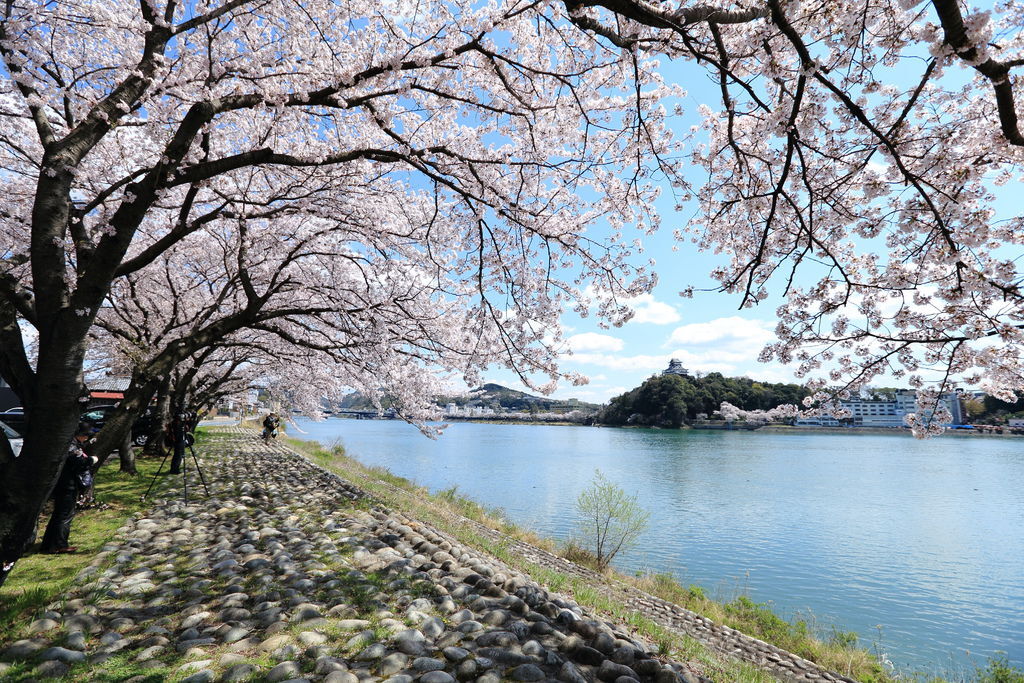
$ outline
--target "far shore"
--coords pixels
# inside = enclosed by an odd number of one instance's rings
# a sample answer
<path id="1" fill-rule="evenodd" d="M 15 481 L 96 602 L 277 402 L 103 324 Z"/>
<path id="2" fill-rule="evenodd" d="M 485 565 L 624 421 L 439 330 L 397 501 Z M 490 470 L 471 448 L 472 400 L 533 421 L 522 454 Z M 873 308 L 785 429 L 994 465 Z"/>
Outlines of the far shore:
<path id="1" fill-rule="evenodd" d="M 765 431 L 775 433 L 808 433 L 849 435 L 853 434 L 874 435 L 892 435 L 914 437 L 909 428 L 861 427 L 837 427 L 780 425 L 774 424 L 761 427 L 758 431 Z M 1024 436 L 1024 431 L 1017 428 L 996 427 L 991 429 L 946 429 L 940 436 L 969 437 L 989 436 L 1000 437 L 1015 437 Z M 994 429 L 1003 429 L 1002 433 L 994 431 Z M 1023 433 L 1010 433 L 1011 429 Z"/>
<path id="2" fill-rule="evenodd" d="M 705 426 L 683 425 L 677 428 L 661 427 L 646 425 L 612 425 L 597 423 L 588 424 L 568 421 L 538 421 L 515 419 L 503 419 L 497 415 L 474 417 L 447 417 L 439 422 L 446 423 L 469 423 L 514 425 L 597 427 L 601 428 L 620 429 L 714 430 L 719 431 L 755 431 L 784 434 L 795 433 L 850 435 L 881 435 L 914 437 L 908 427 L 872 427 L 854 426 L 850 427 L 802 426 L 779 424 L 771 424 L 760 426 L 748 426 L 744 423 L 738 423 L 731 428 L 719 425 Z M 960 429 L 947 429 L 939 436 L 968 437 L 1017 437 L 1024 436 L 1024 429 L 1001 426 L 984 426 L 984 428 Z M 361 419 L 343 415 L 331 415 L 327 417 L 345 419 Z M 362 418 L 366 419 L 399 419 L 397 418 Z"/>

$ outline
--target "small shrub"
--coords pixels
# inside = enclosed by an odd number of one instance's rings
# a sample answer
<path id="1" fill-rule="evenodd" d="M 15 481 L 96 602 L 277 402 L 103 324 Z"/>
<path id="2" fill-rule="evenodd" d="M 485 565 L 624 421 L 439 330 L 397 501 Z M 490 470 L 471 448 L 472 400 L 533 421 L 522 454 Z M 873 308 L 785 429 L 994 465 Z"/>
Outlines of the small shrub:
<path id="1" fill-rule="evenodd" d="M 832 631 L 829 637 L 829 643 L 835 646 L 845 649 L 853 649 L 857 647 L 859 638 L 857 633 L 852 631 L 843 631 L 839 630 L 833 626 Z"/>
<path id="2" fill-rule="evenodd" d="M 1024 671 L 1014 666 L 1010 665 L 1005 655 L 990 659 L 985 669 L 977 668 L 976 673 L 977 679 L 979 683 L 1024 683 Z"/>
<path id="3" fill-rule="evenodd" d="M 777 615 L 764 603 L 756 603 L 745 596 L 741 596 L 725 605 L 725 611 L 728 616 L 744 624 L 745 628 L 741 629 L 763 640 L 781 645 L 801 655 L 797 644 L 805 639 L 810 633 L 805 622 L 799 621 L 792 623 L 786 621 Z"/>
<path id="4" fill-rule="evenodd" d="M 629 495 L 597 470 L 591 486 L 580 494 L 576 502 L 576 508 L 579 519 L 578 526 L 584 538 L 590 543 L 599 569 L 604 570 L 620 551 L 633 545 L 647 526 L 649 514 L 638 505 L 636 495 Z"/>

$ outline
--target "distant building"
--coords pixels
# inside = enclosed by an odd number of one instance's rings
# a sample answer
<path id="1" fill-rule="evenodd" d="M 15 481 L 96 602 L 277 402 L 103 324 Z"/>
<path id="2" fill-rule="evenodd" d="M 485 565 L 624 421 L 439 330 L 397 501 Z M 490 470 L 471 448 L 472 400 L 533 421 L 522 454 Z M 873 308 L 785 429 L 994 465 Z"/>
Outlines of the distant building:
<path id="1" fill-rule="evenodd" d="M 840 401 L 841 406 L 850 412 L 850 417 L 843 420 L 842 424 L 852 426 L 897 428 L 906 426 L 904 419 L 907 414 L 920 412 L 917 405 L 916 392 L 912 390 L 897 390 L 892 399 L 878 399 L 856 398 Z M 959 425 L 963 424 L 963 412 L 959 394 L 950 392 L 940 396 L 940 401 L 951 414 L 952 419 L 946 426 Z M 837 426 L 840 422 L 829 416 L 797 420 L 796 425 Z M 927 418 L 929 414 L 926 410 L 923 416 Z"/>
<path id="2" fill-rule="evenodd" d="M 93 380 L 87 381 L 90 405 L 99 405 L 116 403 L 122 400 L 131 383 L 131 379 L 127 377 L 106 376 Z"/>
<path id="3" fill-rule="evenodd" d="M 915 390 L 897 390 L 891 399 L 879 399 L 857 398 L 840 401 L 841 407 L 850 413 L 849 417 L 839 420 L 829 415 L 801 418 L 794 421 L 796 426 L 825 426 L 829 427 L 844 426 L 899 428 L 907 426 L 903 418 L 910 413 L 922 413 L 923 417 L 929 417 L 929 411 L 918 411 Z M 964 424 L 964 416 L 960 393 L 949 392 L 940 396 L 940 401 L 953 418 L 943 426 L 955 426 Z"/>
<path id="4" fill-rule="evenodd" d="M 812 426 L 835 427 L 842 426 L 839 420 L 829 415 L 823 415 L 818 417 L 799 418 L 794 421 L 794 426 Z"/>
<path id="5" fill-rule="evenodd" d="M 685 377 L 689 377 L 690 373 L 682 364 L 678 359 L 673 358 L 670 361 L 668 368 L 663 371 L 661 375 L 679 375 Z"/>
<path id="6" fill-rule="evenodd" d="M 905 402 L 894 400 L 857 398 L 842 401 L 841 406 L 852 414 L 846 421 L 854 426 L 877 427 L 906 427 L 903 417 L 909 412 L 914 412 L 914 405 L 907 406 Z"/>

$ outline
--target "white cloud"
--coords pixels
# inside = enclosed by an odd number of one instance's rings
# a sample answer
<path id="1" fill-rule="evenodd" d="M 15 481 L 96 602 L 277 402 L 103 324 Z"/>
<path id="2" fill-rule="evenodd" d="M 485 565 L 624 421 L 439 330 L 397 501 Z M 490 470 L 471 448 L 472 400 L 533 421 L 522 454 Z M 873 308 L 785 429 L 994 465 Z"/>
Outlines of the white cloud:
<path id="1" fill-rule="evenodd" d="M 567 338 L 566 341 L 574 352 L 586 352 L 619 351 L 623 349 L 624 345 L 624 341 L 620 338 L 604 334 L 589 332 L 574 335 Z"/>
<path id="2" fill-rule="evenodd" d="M 650 294 L 645 294 L 623 302 L 635 310 L 635 314 L 630 323 L 646 323 L 658 325 L 664 325 L 678 322 L 681 318 L 677 310 L 671 305 L 658 301 Z"/>
<path id="3" fill-rule="evenodd" d="M 681 320 L 681 316 L 674 306 L 657 300 L 652 294 L 648 293 L 631 298 L 621 298 L 616 301 L 634 310 L 634 315 L 628 323 L 643 323 L 659 325 L 671 324 Z M 594 285 L 588 285 L 583 291 L 584 296 L 592 300 L 596 297 Z"/>
<path id="4" fill-rule="evenodd" d="M 737 316 L 716 319 L 708 322 L 684 325 L 675 329 L 664 346 L 681 345 L 688 347 L 713 347 L 718 350 L 738 352 L 750 357 L 756 357 L 761 348 L 773 339 L 772 322 L 746 319 Z"/>

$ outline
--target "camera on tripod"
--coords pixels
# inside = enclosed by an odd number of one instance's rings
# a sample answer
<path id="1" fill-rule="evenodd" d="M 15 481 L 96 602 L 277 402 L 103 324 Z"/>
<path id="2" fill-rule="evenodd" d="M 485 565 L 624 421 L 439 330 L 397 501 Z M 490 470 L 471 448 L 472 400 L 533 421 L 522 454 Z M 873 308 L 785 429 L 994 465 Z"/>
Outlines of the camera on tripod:
<path id="1" fill-rule="evenodd" d="M 209 491 L 195 451 L 192 447 L 195 442 L 194 431 L 198 422 L 197 413 L 182 406 L 177 406 L 172 413 L 172 418 L 164 436 L 164 443 L 166 451 L 158 469 L 146 492 L 142 497 L 142 501 L 147 498 L 168 457 L 171 456 L 170 474 L 181 474 L 184 491 L 184 501 L 188 503 L 188 479 L 187 475 L 188 463 L 185 453 L 186 449 L 190 452 L 196 471 L 208 496 Z"/>
<path id="2" fill-rule="evenodd" d="M 173 411 L 171 421 L 165 434 L 165 446 L 170 449 L 180 444 L 186 447 L 191 447 L 195 441 L 194 432 L 197 422 L 197 415 L 195 411 L 180 406 Z"/>

